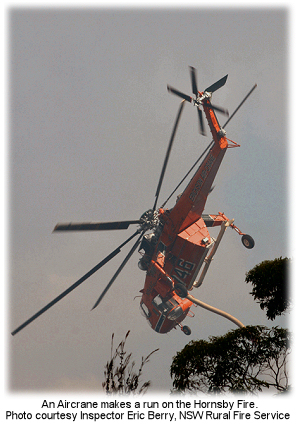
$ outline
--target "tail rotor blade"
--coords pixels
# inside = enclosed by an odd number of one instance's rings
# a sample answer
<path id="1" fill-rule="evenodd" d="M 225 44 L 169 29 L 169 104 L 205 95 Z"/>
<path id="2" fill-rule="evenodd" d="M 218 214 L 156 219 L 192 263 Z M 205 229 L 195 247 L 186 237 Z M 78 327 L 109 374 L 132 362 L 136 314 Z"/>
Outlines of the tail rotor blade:
<path id="1" fill-rule="evenodd" d="M 121 248 L 137 235 L 140 231 L 136 231 L 135 233 L 124 242 L 115 250 L 88 272 L 72 285 L 58 296 L 49 303 L 35 314 L 21 325 L 12 332 L 12 335 L 14 335 L 20 331 L 49 309 L 50 308 L 67 295 L 82 283 L 114 257 L 121 251 Z"/>
<path id="2" fill-rule="evenodd" d="M 165 158 L 160 177 L 159 181 L 155 195 L 155 200 L 153 208 L 154 211 L 156 209 L 158 197 L 160 192 L 167 165 L 171 151 L 176 132 L 180 118 L 183 108 L 184 104 L 183 100 L 180 105 L 176 120 L 173 129 L 171 137 L 169 143 Z"/>
<path id="3" fill-rule="evenodd" d="M 176 95 L 189 102 L 192 102 L 193 98 L 189 96 L 168 85 L 167 87 L 168 91 Z"/>
<path id="4" fill-rule="evenodd" d="M 137 248 L 144 233 L 142 233 L 129 252 L 118 269 L 117 270 L 112 278 L 94 305 L 92 309 L 92 310 L 96 308 L 99 304 L 105 295 L 116 279 L 122 270 L 133 254 Z"/>
<path id="5" fill-rule="evenodd" d="M 225 84 L 227 80 L 228 74 L 222 78 L 204 90 L 207 92 L 213 93 L 214 92 L 220 88 Z"/>
<path id="6" fill-rule="evenodd" d="M 193 94 L 197 95 L 196 96 L 197 98 L 198 93 L 196 77 L 196 70 L 195 68 L 190 66 L 190 72 L 191 76 L 192 88 Z"/>

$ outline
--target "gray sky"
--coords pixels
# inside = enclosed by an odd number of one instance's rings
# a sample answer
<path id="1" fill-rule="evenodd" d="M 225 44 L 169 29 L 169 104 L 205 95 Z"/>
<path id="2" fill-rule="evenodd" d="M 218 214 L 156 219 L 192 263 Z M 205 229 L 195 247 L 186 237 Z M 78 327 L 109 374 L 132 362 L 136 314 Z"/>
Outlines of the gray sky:
<path id="1" fill-rule="evenodd" d="M 229 9 L 127 10 L 93 8 L 81 9 L 14 9 L 9 12 L 9 105 L 10 109 L 9 144 L 9 212 L 10 216 L 9 247 L 9 332 L 14 329 L 84 274 L 133 233 L 134 229 L 94 233 L 51 234 L 56 222 L 81 221 L 101 221 L 138 219 L 144 211 L 152 207 L 157 183 L 180 100 L 167 92 L 167 83 L 187 93 L 191 93 L 188 65 L 197 68 L 200 91 L 228 73 L 227 84 L 213 95 L 213 103 L 228 108 L 231 113 L 255 83 L 259 86 L 226 129 L 228 138 L 240 144 L 240 148 L 228 150 L 205 209 L 206 213 L 225 212 L 243 232 L 251 234 L 256 242 L 254 250 L 246 250 L 235 232 L 227 231 L 204 283 L 193 295 L 232 314 L 247 325 L 287 326 L 286 318 L 269 322 L 249 293 L 251 289 L 244 281 L 246 272 L 261 261 L 289 255 L 288 241 L 282 226 L 286 227 L 288 214 L 287 173 L 287 155 L 288 139 L 286 108 L 288 69 L 288 15 L 285 9 Z M 211 335 L 221 335 L 234 328 L 232 323 L 198 307 L 193 309 L 195 316 L 184 321 L 193 331 L 189 338 L 177 329 L 165 336 L 152 331 L 139 311 L 139 291 L 143 286 L 145 274 L 136 267 L 140 255 L 135 254 L 97 309 L 89 311 L 127 253 L 126 249 L 66 298 L 9 341 L 9 389 L 15 391 L 101 390 L 104 366 L 109 357 L 112 332 L 118 342 L 131 330 L 127 345 L 136 362 L 156 348 L 160 349 L 145 368 L 143 378 L 152 380 L 152 391 L 169 391 L 171 387 L 169 369 L 174 355 L 192 339 L 204 339 Z M 160 197 L 162 203 L 211 139 L 199 135 L 196 109 L 186 104 L 175 141 Z M 219 115 L 221 124 L 226 119 Z"/>

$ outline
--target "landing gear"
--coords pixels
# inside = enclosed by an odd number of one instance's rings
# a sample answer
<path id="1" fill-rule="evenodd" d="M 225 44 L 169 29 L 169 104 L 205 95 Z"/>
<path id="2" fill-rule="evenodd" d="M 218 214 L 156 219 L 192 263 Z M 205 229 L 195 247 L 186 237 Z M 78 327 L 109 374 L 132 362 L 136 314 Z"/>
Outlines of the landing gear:
<path id="1" fill-rule="evenodd" d="M 253 238 L 249 235 L 243 235 L 242 238 L 242 242 L 244 246 L 248 249 L 252 249 L 254 247 L 255 243 Z"/>
<path id="2" fill-rule="evenodd" d="M 183 326 L 181 329 L 185 335 L 190 335 L 191 333 L 191 329 L 187 326 Z"/>
<path id="3" fill-rule="evenodd" d="M 174 286 L 174 290 L 177 295 L 182 298 L 186 298 L 188 294 L 187 288 L 182 284 L 180 283 L 176 283 Z"/>

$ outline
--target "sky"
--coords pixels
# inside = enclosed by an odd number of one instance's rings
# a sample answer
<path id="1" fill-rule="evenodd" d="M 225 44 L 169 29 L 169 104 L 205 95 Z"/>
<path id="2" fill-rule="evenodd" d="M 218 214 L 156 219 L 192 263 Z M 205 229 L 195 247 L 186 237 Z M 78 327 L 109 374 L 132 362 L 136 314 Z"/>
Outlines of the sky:
<path id="1" fill-rule="evenodd" d="M 215 8 L 127 9 L 94 7 L 68 8 L 28 8 L 14 7 L 8 12 L 8 135 L 8 204 L 9 216 L 8 247 L 8 334 L 88 271 L 132 234 L 136 226 L 120 231 L 51 234 L 57 222 L 136 220 L 153 205 L 155 191 L 180 100 L 167 92 L 167 83 L 191 95 L 189 65 L 197 69 L 198 89 L 202 90 L 228 73 L 227 84 L 213 95 L 213 102 L 232 112 L 256 82 L 257 88 L 226 128 L 228 138 L 242 145 L 227 152 L 206 205 L 205 213 L 224 212 L 244 233 L 248 233 L 256 240 L 253 251 L 244 248 L 237 233 L 228 229 L 203 284 L 193 295 L 205 302 L 228 312 L 247 325 L 288 326 L 289 315 L 270 322 L 249 293 L 251 288 L 245 281 L 245 273 L 262 261 L 291 255 L 287 227 L 289 211 L 288 184 L 289 132 L 288 126 L 289 24 L 289 8 Z M 13 393 L 101 391 L 104 367 L 109 358 L 112 332 L 117 343 L 131 330 L 126 345 L 138 365 L 140 358 L 159 348 L 144 369 L 143 379 L 153 382 L 150 391 L 168 393 L 172 387 L 169 369 L 173 358 L 189 341 L 221 335 L 235 328 L 233 323 L 199 307 L 192 308 L 195 316 L 184 321 L 193 331 L 190 337 L 175 329 L 168 335 L 159 335 L 149 327 L 139 310 L 139 294 L 146 276 L 137 266 L 139 255 L 135 253 L 99 306 L 91 312 L 92 307 L 130 248 L 125 247 L 120 254 L 68 296 L 14 337 L 7 336 L 7 389 Z M 161 192 L 159 203 L 164 201 L 211 140 L 199 134 L 196 110 L 186 104 L 180 123 Z M 176 194 L 166 206 L 173 207 Z M 227 119 L 218 114 L 221 125 Z"/>

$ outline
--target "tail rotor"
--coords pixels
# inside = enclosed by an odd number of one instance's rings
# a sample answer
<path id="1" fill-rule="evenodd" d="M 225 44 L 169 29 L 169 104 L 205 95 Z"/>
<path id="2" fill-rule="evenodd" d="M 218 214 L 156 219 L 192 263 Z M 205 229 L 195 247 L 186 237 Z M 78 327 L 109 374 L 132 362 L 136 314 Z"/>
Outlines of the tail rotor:
<path id="1" fill-rule="evenodd" d="M 226 83 L 228 75 L 225 76 L 210 86 L 202 93 L 198 91 L 196 69 L 191 66 L 189 67 L 191 80 L 192 90 L 194 97 L 192 97 L 176 89 L 169 85 L 167 87 L 168 91 L 177 96 L 189 102 L 194 104 L 197 108 L 199 127 L 199 132 L 203 135 L 207 135 L 204 128 L 203 115 L 202 111 L 200 107 L 205 99 L 211 99 L 211 94 L 220 88 Z M 229 116 L 228 110 L 211 104 L 210 102 L 205 102 L 206 106 L 225 115 Z"/>

